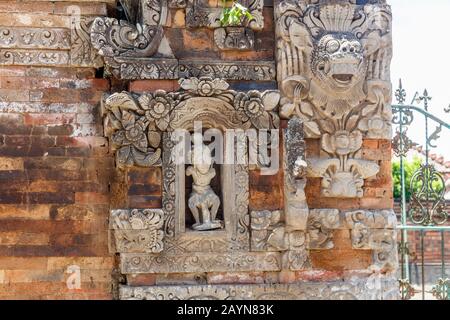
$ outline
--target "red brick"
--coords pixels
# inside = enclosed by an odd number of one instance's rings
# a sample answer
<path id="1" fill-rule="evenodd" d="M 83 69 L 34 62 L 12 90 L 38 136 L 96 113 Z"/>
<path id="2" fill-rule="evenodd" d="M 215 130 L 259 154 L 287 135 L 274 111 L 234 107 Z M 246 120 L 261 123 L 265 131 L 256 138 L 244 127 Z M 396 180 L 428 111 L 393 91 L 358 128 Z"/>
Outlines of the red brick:
<path id="1" fill-rule="evenodd" d="M 178 81 L 174 80 L 136 80 L 129 83 L 129 91 L 138 93 L 149 92 L 153 92 L 157 90 L 164 90 L 170 92 L 178 90 L 179 86 Z"/>

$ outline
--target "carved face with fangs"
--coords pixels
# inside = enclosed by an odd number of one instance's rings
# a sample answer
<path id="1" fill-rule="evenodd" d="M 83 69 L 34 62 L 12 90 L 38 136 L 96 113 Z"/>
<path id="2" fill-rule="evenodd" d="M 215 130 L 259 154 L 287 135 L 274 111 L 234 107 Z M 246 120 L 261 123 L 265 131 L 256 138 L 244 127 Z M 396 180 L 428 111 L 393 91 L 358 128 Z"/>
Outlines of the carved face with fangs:
<path id="1" fill-rule="evenodd" d="M 351 33 L 329 33 L 322 36 L 314 49 L 311 68 L 315 77 L 317 77 L 322 87 L 337 92 L 346 92 L 350 90 L 364 78 L 365 74 L 365 67 L 363 51 L 363 47 L 359 40 Z"/>

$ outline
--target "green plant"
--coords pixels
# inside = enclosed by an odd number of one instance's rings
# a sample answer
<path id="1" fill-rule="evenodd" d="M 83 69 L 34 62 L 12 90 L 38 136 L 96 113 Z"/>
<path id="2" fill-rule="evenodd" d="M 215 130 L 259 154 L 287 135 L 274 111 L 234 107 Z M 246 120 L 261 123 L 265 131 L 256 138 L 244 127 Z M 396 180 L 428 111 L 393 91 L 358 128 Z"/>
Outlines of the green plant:
<path id="1" fill-rule="evenodd" d="M 242 23 L 244 18 L 247 18 L 248 22 L 254 18 L 250 12 L 248 8 L 234 1 L 232 7 L 228 8 L 225 8 L 226 0 L 223 0 L 224 7 L 221 15 L 220 20 L 221 26 L 238 26 Z"/>
<path id="2" fill-rule="evenodd" d="M 412 192 L 420 190 L 421 184 L 418 180 L 414 181 L 413 186 L 411 186 L 411 181 L 413 176 L 420 168 L 423 162 L 420 158 L 416 156 L 410 162 L 404 159 L 403 163 L 405 175 L 405 191 L 406 201 L 410 201 Z M 401 174 L 400 161 L 398 160 L 392 163 L 393 187 L 394 199 L 401 199 Z M 437 181 L 433 181 L 433 188 L 437 191 L 441 191 L 443 187 L 441 182 Z"/>

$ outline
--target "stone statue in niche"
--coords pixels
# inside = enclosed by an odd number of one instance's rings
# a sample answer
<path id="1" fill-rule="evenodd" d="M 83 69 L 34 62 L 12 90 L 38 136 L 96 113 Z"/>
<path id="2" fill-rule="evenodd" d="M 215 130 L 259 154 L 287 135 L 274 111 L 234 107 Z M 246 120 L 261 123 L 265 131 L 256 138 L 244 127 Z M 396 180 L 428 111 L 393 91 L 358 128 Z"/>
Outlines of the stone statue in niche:
<path id="1" fill-rule="evenodd" d="M 192 176 L 193 179 L 192 192 L 188 201 L 188 205 L 195 219 L 195 224 L 191 226 L 193 230 L 200 231 L 220 229 L 224 226 L 221 221 L 216 219 L 217 214 L 220 204 L 220 200 L 211 187 L 210 184 L 212 180 L 216 175 L 216 171 L 213 167 L 213 162 L 210 148 L 202 143 L 201 146 L 195 146 L 192 156 L 192 161 L 193 165 L 188 167 L 186 171 L 186 176 Z"/>

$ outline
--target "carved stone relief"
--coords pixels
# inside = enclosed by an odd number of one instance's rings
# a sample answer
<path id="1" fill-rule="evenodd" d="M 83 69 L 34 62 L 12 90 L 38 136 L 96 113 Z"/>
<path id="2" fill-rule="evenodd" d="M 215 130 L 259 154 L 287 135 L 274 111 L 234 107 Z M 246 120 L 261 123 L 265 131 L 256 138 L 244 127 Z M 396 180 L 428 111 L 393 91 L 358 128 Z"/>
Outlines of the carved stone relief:
<path id="1" fill-rule="evenodd" d="M 282 91 L 281 112 L 282 117 L 289 118 L 295 115 L 303 120 L 306 136 L 310 138 L 321 138 L 321 157 L 316 159 L 308 159 L 308 177 L 322 177 L 322 195 L 326 197 L 347 198 L 363 197 L 363 189 L 364 179 L 376 175 L 379 170 L 377 163 L 361 160 L 362 138 L 390 139 L 391 131 L 390 123 L 391 117 L 391 87 L 389 75 L 389 66 L 392 55 L 390 7 L 382 0 L 363 5 L 357 5 L 351 0 L 338 2 L 323 3 L 301 0 L 296 2 L 286 1 L 277 2 L 275 6 L 277 45 L 278 82 Z"/>
<path id="2" fill-rule="evenodd" d="M 239 300 L 395 300 L 398 296 L 397 282 L 395 276 L 386 276 L 374 275 L 366 277 L 352 277 L 344 281 L 328 282 L 308 282 L 285 285 L 281 284 L 253 285 L 208 285 L 186 286 L 164 286 L 140 287 L 120 286 L 120 299 L 127 300 Z"/>
<path id="3" fill-rule="evenodd" d="M 71 64 L 83 67 L 93 67 L 98 68 L 103 66 L 103 61 L 101 57 L 92 45 L 90 39 L 90 29 L 93 23 L 93 18 L 87 17 L 83 17 L 79 18 L 73 18 L 71 22 L 72 27 L 71 30 L 71 49 L 70 54 Z"/>
<path id="4" fill-rule="evenodd" d="M 258 129 L 278 128 L 279 120 L 276 109 L 279 101 L 279 93 L 272 90 L 261 92 L 257 91 L 237 92 L 229 89 L 229 84 L 222 80 L 203 77 L 203 78 L 180 79 L 181 90 L 176 92 L 166 92 L 162 90 L 140 95 L 136 95 L 126 92 L 112 94 L 104 99 L 102 110 L 104 118 L 105 135 L 110 138 L 111 146 L 116 152 L 117 166 L 130 166 L 134 165 L 145 167 L 161 164 L 161 148 L 162 132 L 174 130 L 178 128 L 193 129 L 184 127 L 193 125 L 193 119 L 203 121 L 203 125 L 212 127 L 220 121 L 222 128 L 239 129 L 247 129 L 251 127 Z"/>
<path id="5" fill-rule="evenodd" d="M 333 237 L 333 230 L 339 229 L 341 226 L 340 219 L 339 210 L 333 209 L 313 209 L 315 210 L 310 210 L 308 220 L 308 248 L 311 250 L 319 250 L 332 249 L 334 248 Z"/>
<path id="6" fill-rule="evenodd" d="M 128 21 L 104 17 L 97 17 L 94 21 L 90 31 L 92 44 L 104 58 L 110 73 L 121 79 L 130 79 L 139 78 L 154 79 L 177 78 L 176 70 L 179 63 L 174 58 L 164 33 L 163 27 L 166 23 L 168 8 L 166 0 L 140 0 L 135 2 L 127 1 L 122 1 Z M 152 57 L 158 53 L 161 58 Z"/>
<path id="7" fill-rule="evenodd" d="M 204 0 L 187 0 L 186 11 L 186 26 L 189 28 L 198 28 L 200 27 L 217 28 L 221 27 L 220 18 L 222 11 L 222 7 L 213 7 L 209 6 L 208 2 Z M 247 18 L 241 21 L 241 27 L 248 27 L 254 30 L 262 30 L 264 26 L 263 10 L 264 2 L 263 0 L 240 0 L 239 3 L 245 6 L 253 17 L 250 21 Z"/>
<path id="8" fill-rule="evenodd" d="M 359 211 L 346 212 L 345 217 L 347 226 L 351 231 L 352 244 L 354 249 L 365 250 L 374 250 L 373 258 L 374 262 L 373 268 L 382 270 L 386 272 L 396 270 L 398 266 L 397 245 L 397 238 L 396 227 L 397 221 L 395 213 L 391 210 L 374 211 L 358 210 Z"/>
<path id="9" fill-rule="evenodd" d="M 105 133 L 110 139 L 110 145 L 116 152 L 116 162 L 118 166 L 143 166 L 162 165 L 163 181 L 162 209 L 164 213 L 164 221 L 162 226 L 164 250 L 158 254 L 150 254 L 146 251 L 128 251 L 120 255 L 122 273 L 138 273 L 226 271 L 235 270 L 247 271 L 254 270 L 268 271 L 281 270 L 281 258 L 279 252 L 248 252 L 250 248 L 249 215 L 248 209 L 249 195 L 249 181 L 247 160 L 243 163 L 221 165 L 221 190 L 223 199 L 221 202 L 209 185 L 214 170 L 210 163 L 203 170 L 196 164 L 190 167 L 173 162 L 177 137 L 173 135 L 179 128 L 190 132 L 194 130 L 194 121 L 202 121 L 202 127 L 219 129 L 223 132 L 228 129 L 276 129 L 279 124 L 277 109 L 280 94 L 276 91 L 257 91 L 239 92 L 229 89 L 229 84 L 221 79 L 203 78 L 180 79 L 181 90 L 174 92 L 157 91 L 138 95 L 131 94 L 127 92 L 117 93 L 105 98 L 103 105 L 103 112 L 105 119 Z M 186 193 L 185 178 L 187 173 L 193 175 L 193 192 L 190 197 Z M 197 217 L 193 226 L 186 226 L 186 216 L 190 214 L 189 209 Z M 217 211 L 217 205 L 222 206 L 224 221 L 215 221 L 214 216 Z M 246 136 L 236 136 L 238 143 L 245 143 Z M 204 218 L 210 214 L 209 222 Z M 201 208 L 197 214 L 194 208 Z"/>
<path id="10" fill-rule="evenodd" d="M 254 33 L 251 29 L 247 28 L 239 27 L 229 27 L 225 28 L 221 28 L 215 29 L 214 34 L 214 39 L 217 46 L 222 50 L 252 50 L 254 47 L 255 38 Z"/>
<path id="11" fill-rule="evenodd" d="M 164 235 L 163 229 L 164 215 L 163 211 L 159 209 L 146 209 L 142 210 L 134 209 L 132 210 L 112 210 L 110 218 L 110 225 L 111 233 L 114 239 L 114 252 L 129 253 L 137 252 L 158 253 L 164 249 L 163 241 Z"/>

